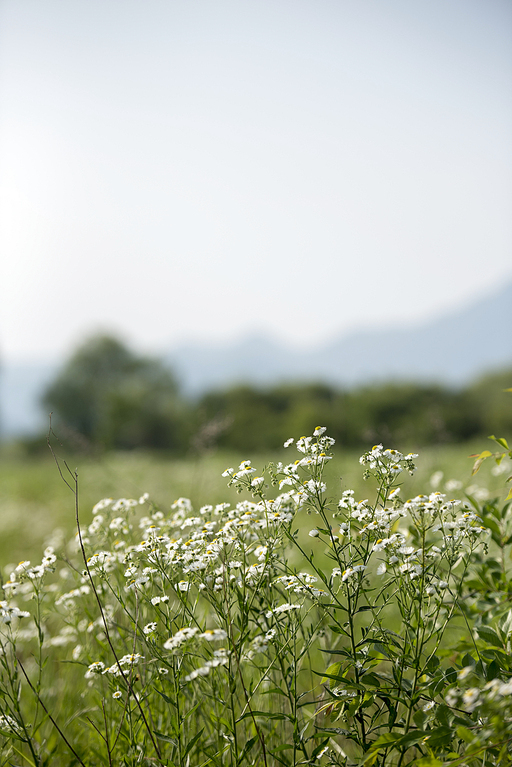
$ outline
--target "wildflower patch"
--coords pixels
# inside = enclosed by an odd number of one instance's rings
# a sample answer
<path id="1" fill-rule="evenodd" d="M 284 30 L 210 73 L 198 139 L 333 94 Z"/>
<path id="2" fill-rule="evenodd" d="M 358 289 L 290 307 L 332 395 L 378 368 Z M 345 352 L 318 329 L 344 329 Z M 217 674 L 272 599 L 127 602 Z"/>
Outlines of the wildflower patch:
<path id="1" fill-rule="evenodd" d="M 402 496 L 401 475 L 414 474 L 417 455 L 376 445 L 359 459 L 368 483 L 368 497 L 358 500 L 351 488 L 329 488 L 323 472 L 333 457 L 334 440 L 319 426 L 311 435 L 285 441 L 285 448 L 296 451 L 290 461 L 256 469 L 248 458 L 222 474 L 239 499 L 195 509 L 187 498 L 179 498 L 166 509 L 158 508 L 148 497 L 99 500 L 89 519 L 80 524 L 77 476 L 69 482 L 75 495 L 78 528 L 75 540 L 59 548 L 46 548 L 40 562 L 22 561 L 6 575 L 0 602 L 0 746 L 3 764 L 58 765 L 146 765 L 177 766 L 377 765 L 381 767 L 512 764 L 512 611 L 508 609 L 512 584 L 508 572 L 512 539 L 511 504 L 486 497 L 452 498 L 436 489 L 407 498 Z"/>

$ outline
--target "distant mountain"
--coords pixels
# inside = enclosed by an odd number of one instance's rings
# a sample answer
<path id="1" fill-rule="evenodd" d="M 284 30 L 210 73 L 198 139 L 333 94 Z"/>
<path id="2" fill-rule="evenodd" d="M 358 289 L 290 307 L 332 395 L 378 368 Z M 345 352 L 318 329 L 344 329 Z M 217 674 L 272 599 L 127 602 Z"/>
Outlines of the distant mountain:
<path id="1" fill-rule="evenodd" d="M 512 282 L 494 294 L 471 304 L 464 309 L 442 315 L 432 321 L 409 328 L 405 323 L 398 327 L 354 332 L 313 350 L 295 351 L 263 336 L 249 336 L 229 345 L 194 344 L 173 349 L 165 359 L 176 371 L 185 390 L 195 394 L 239 382 L 263 384 L 294 380 L 322 380 L 340 386 L 346 386 L 392 379 L 433 381 L 454 385 L 462 385 L 487 370 L 512 366 Z"/>
<path id="2" fill-rule="evenodd" d="M 220 388 L 240 382 L 268 385 L 283 381 L 323 381 L 342 387 L 387 380 L 432 381 L 459 386 L 488 371 L 512 366 L 512 281 L 492 295 L 470 304 L 466 308 L 441 315 L 435 320 L 409 327 L 404 322 L 399 326 L 350 333 L 317 348 L 303 351 L 293 350 L 265 336 L 248 336 L 232 344 L 199 343 L 178 347 L 164 355 L 164 360 L 176 371 L 184 392 L 193 396 L 214 388 Z M 55 375 L 59 364 L 49 363 L 0 364 L 0 433 L 3 438 L 42 431 L 48 425 L 48 415 L 43 412 L 38 403 L 42 392 Z"/>

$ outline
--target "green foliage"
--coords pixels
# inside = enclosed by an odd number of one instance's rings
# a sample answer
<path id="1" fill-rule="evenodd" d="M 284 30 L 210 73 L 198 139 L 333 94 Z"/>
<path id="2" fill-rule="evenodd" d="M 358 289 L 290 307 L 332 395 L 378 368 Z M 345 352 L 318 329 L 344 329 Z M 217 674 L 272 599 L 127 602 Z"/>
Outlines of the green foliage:
<path id="1" fill-rule="evenodd" d="M 512 418 L 503 387 L 512 380 L 512 371 L 488 375 L 464 390 L 453 390 L 442 386 L 411 383 L 382 383 L 346 391 L 324 383 L 282 384 L 262 389 L 251 385 L 238 385 L 226 390 L 208 392 L 196 402 L 185 402 L 171 373 L 160 361 L 135 355 L 116 339 L 109 337 L 91 338 L 77 350 L 45 393 L 43 400 L 45 408 L 54 412 L 59 436 L 75 447 L 100 446 L 107 449 L 131 449 L 140 447 L 181 451 L 184 444 L 199 453 L 215 447 L 238 451 L 264 452 L 272 449 L 291 433 L 308 434 L 316 423 L 325 423 L 340 446 L 359 449 L 379 441 L 407 446 L 460 443 L 485 434 L 486 429 L 512 431 Z M 36 450 L 40 443 L 27 441 L 26 450 Z"/>
<path id="2" fill-rule="evenodd" d="M 503 380 L 501 376 L 467 390 L 455 391 L 443 387 L 408 383 L 389 383 L 363 387 L 349 391 L 342 391 L 325 384 L 290 384 L 261 389 L 247 385 L 234 387 L 225 391 L 206 393 L 197 406 L 197 419 L 200 424 L 220 420 L 224 425 L 218 436 L 217 446 L 242 451 L 262 451 L 270 448 L 291 433 L 309 434 L 315 423 L 326 423 L 337 444 L 351 448 L 359 448 L 379 442 L 399 444 L 403 446 L 454 443 L 466 441 L 485 434 L 485 419 L 502 392 L 495 387 Z M 492 423 L 503 414 L 500 406 Z M 504 422 L 512 428 L 510 418 Z M 504 374 L 511 381 L 512 373 Z"/>
<path id="3" fill-rule="evenodd" d="M 43 399 L 45 407 L 54 412 L 56 425 L 61 433 L 75 435 L 75 441 L 84 441 L 110 449 L 129 449 L 142 446 L 157 448 L 173 449 L 182 443 L 184 424 L 184 406 L 178 395 L 178 387 L 172 374 L 160 361 L 135 355 L 116 339 L 106 336 L 99 336 L 91 339 L 78 349 L 45 393 Z"/>
<path id="4" fill-rule="evenodd" d="M 4 598 L 0 603 L 0 752 L 3 764 L 62 765 L 248 766 L 427 767 L 512 765 L 512 621 L 511 598 L 512 504 L 495 498 L 461 502 L 438 491 L 405 495 L 402 475 L 414 474 L 416 456 L 376 445 L 359 459 L 367 485 L 366 500 L 358 501 L 353 490 L 329 486 L 327 474 L 334 440 L 318 426 L 311 436 L 298 439 L 290 463 L 276 462 L 259 473 L 248 459 L 222 473 L 241 500 L 196 507 L 183 496 L 162 509 L 144 494 L 139 499 L 102 499 L 81 527 L 76 473 L 60 467 L 75 500 L 79 539 L 47 548 L 39 564 L 21 561 L 2 584 Z"/>

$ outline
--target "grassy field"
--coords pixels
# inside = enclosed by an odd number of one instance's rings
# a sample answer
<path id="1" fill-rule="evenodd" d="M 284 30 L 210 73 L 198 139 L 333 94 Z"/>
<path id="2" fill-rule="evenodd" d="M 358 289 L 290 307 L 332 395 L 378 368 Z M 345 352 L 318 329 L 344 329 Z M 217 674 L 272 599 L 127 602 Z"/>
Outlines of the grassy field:
<path id="1" fill-rule="evenodd" d="M 331 441 L 317 428 L 314 435 L 266 457 L 218 453 L 180 460 L 146 453 L 116 453 L 67 461 L 78 472 L 81 527 L 87 530 L 82 551 L 67 545 L 75 530 L 74 496 L 52 456 L 24 458 L 5 448 L 0 463 L 0 564 L 4 578 L 0 622 L 0 760 L 2 764 L 71 765 L 188 765 L 241 765 L 352 767 L 362 764 L 435 767 L 459 765 L 467 752 L 484 755 L 470 764 L 501 765 L 512 738 L 512 664 L 509 653 L 512 619 L 508 604 L 511 518 L 509 503 L 477 508 L 478 516 L 430 491 L 447 491 L 450 498 L 505 496 L 511 460 L 504 461 L 506 474 L 490 461 L 472 478 L 472 453 L 481 452 L 485 444 L 418 450 L 418 473 L 409 477 L 410 459 L 376 447 L 359 462 L 359 453 L 338 451 L 330 461 Z M 280 490 L 262 487 L 263 463 L 296 460 L 300 468 L 280 470 L 283 498 L 273 503 Z M 91 525 L 92 508 L 102 497 L 137 498 L 147 492 L 163 513 L 144 503 L 106 502 Z M 199 516 L 186 502 L 172 503 L 181 496 L 189 497 L 198 512 L 200 506 L 228 501 L 232 508 L 204 508 Z M 260 498 L 261 506 L 237 504 L 243 498 Z M 341 518 L 331 516 L 342 496 Z M 405 507 L 408 519 L 396 530 Z M 400 500 L 394 495 L 403 476 Z"/>
<path id="2" fill-rule="evenodd" d="M 103 497 L 138 497 L 146 491 L 165 513 L 176 498 L 183 496 L 190 498 L 195 507 L 227 501 L 235 503 L 239 498 L 233 490 L 227 488 L 222 472 L 227 466 L 235 466 L 246 458 L 251 458 L 253 465 L 260 468 L 270 460 L 289 462 L 293 456 L 284 450 L 273 455 L 251 456 L 216 453 L 200 457 L 180 460 L 156 454 L 141 453 L 111 453 L 94 459 L 61 455 L 79 475 L 80 513 L 82 524 L 89 524 L 93 505 Z M 4 568 L 23 559 L 37 558 L 56 530 L 60 528 L 67 539 L 75 530 L 73 495 L 62 480 L 52 457 L 21 458 L 5 448 L 0 458 L 0 568 Z M 504 492 L 504 476 L 495 476 L 491 471 L 494 465 L 488 461 L 475 477 L 471 477 L 472 460 L 469 456 L 488 447 L 484 442 L 470 444 L 419 449 L 418 470 L 414 477 L 404 479 L 407 496 L 431 490 L 430 479 L 435 471 L 444 473 L 438 489 L 443 490 L 445 482 L 454 478 L 462 483 L 462 489 L 450 491 L 454 497 L 464 497 L 464 489 L 476 485 L 497 494 Z M 354 488 L 357 498 L 372 497 L 372 487 L 363 481 L 358 452 L 338 451 L 328 468 L 328 477 L 332 478 L 331 487 L 338 485 L 340 493 L 346 488 Z"/>

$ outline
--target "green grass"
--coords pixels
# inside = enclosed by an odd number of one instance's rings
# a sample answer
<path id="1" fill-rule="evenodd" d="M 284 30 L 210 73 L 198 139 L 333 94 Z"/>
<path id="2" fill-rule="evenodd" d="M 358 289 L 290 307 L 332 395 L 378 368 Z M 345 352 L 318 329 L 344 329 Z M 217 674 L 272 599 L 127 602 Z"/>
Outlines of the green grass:
<path id="1" fill-rule="evenodd" d="M 510 639 L 512 611 L 508 613 L 511 504 L 480 504 L 477 517 L 444 501 L 443 495 L 408 502 L 406 524 L 395 534 L 401 509 L 386 500 L 398 484 L 397 459 L 404 479 L 398 503 L 433 489 L 444 491 L 447 479 L 462 482 L 449 496 L 463 498 L 470 484 L 504 499 L 506 474 L 496 475 L 494 463 L 487 461 L 478 477 L 471 477 L 472 457 L 484 444 L 421 450 L 415 477 L 406 476 L 411 461 L 375 450 L 358 463 L 359 453 L 339 451 L 330 462 L 330 438 L 317 433 L 288 450 L 268 456 L 215 454 L 179 460 L 147 453 L 111 454 L 67 461 L 78 472 L 82 528 L 85 533 L 82 550 L 67 544 L 75 525 L 74 497 L 51 456 L 23 459 L 5 449 L 0 462 L 0 563 L 6 576 L 23 559 L 4 589 L 0 622 L 0 761 L 5 764 L 57 765 L 181 765 L 190 764 L 239 766 L 360 765 L 407 767 L 458 764 L 465 753 L 483 753 L 484 764 L 512 764 L 502 759 L 512 730 Z M 298 458 L 299 469 L 277 472 L 293 491 L 282 505 L 271 500 L 281 491 L 258 484 L 265 462 Z M 195 512 L 185 504 L 171 504 L 180 496 L 190 497 L 195 507 L 246 498 L 260 499 L 259 505 Z M 107 503 L 90 526 L 92 506 L 104 496 L 138 498 L 147 491 L 163 513 L 150 504 Z M 351 487 L 363 502 L 332 517 L 341 493 Z M 251 457 L 254 469 L 229 470 L 231 488 L 221 471 Z M 62 529 L 61 543 L 50 538 L 56 526 Z M 482 712 L 493 716 L 482 726 Z M 363 467 L 372 479 L 363 482 Z"/>
<path id="2" fill-rule="evenodd" d="M 254 466 L 261 469 L 269 457 L 242 456 L 217 452 L 202 457 L 178 459 L 144 452 L 106 454 L 94 459 L 82 457 L 61 455 L 79 475 L 80 513 L 82 524 L 90 523 L 92 506 L 103 497 L 138 497 L 145 492 L 165 511 L 171 502 L 181 496 L 189 497 L 197 508 L 205 503 L 236 502 L 239 498 L 220 475 L 227 466 L 235 466 L 244 458 L 251 458 Z M 73 534 L 75 524 L 73 496 L 62 480 L 52 456 L 22 458 L 5 449 L 0 456 L 0 568 L 27 558 L 38 558 L 42 549 L 57 527 L 62 530 L 66 538 Z M 464 488 L 475 483 L 501 495 L 504 491 L 504 476 L 492 476 L 493 463 L 487 462 L 475 477 L 471 477 L 472 460 L 470 455 L 489 447 L 483 442 L 419 449 L 418 470 L 414 477 L 404 479 L 407 495 L 424 492 L 434 471 L 444 471 L 443 483 L 452 477 L 462 480 Z M 362 468 L 358 463 L 359 451 L 338 451 L 325 472 L 331 487 L 341 490 L 353 488 L 358 499 L 372 494 L 372 489 L 362 480 Z M 269 458 L 286 462 L 295 458 L 291 452 L 282 451 Z M 454 496 L 462 497 L 462 490 L 453 492 Z"/>

